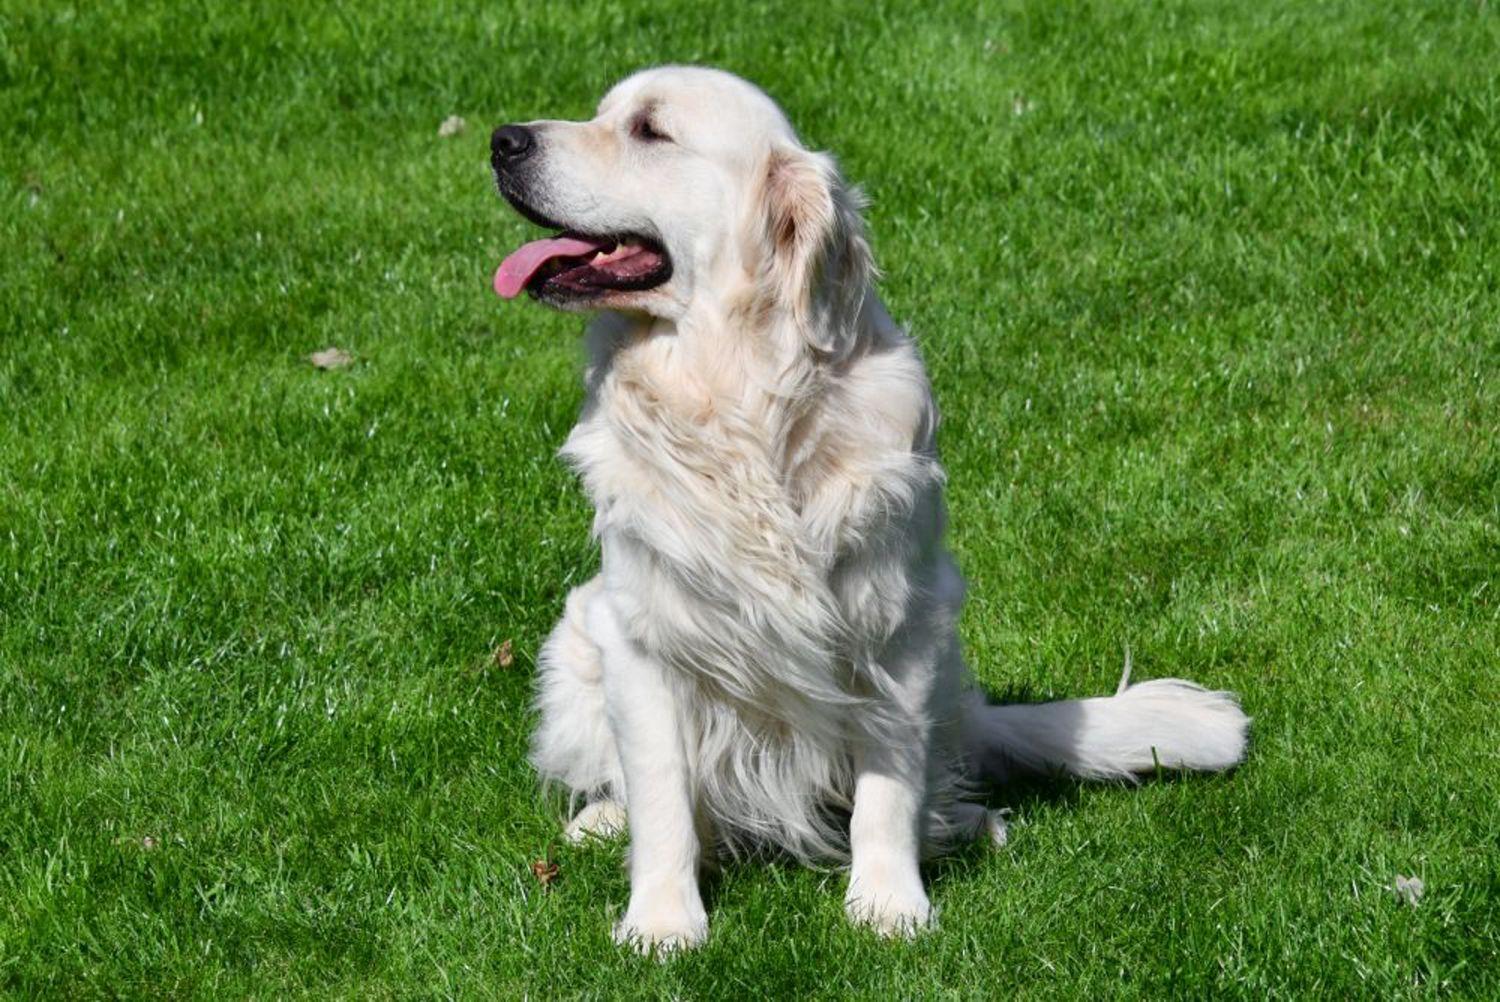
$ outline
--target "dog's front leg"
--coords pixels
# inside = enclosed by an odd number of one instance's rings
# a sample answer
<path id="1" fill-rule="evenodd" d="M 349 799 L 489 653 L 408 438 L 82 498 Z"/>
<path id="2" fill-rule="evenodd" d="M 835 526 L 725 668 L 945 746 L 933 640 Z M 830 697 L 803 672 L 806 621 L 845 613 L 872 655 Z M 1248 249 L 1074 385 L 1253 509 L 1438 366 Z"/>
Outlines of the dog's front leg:
<path id="1" fill-rule="evenodd" d="M 589 610 L 589 631 L 603 652 L 604 682 L 609 721 L 617 745 L 624 777 L 629 838 L 630 901 L 624 918 L 615 929 L 615 941 L 630 944 L 644 952 L 697 946 L 707 935 L 707 920 L 697 881 L 699 851 L 679 695 L 665 669 L 620 629 L 618 616 L 606 592 L 592 600 Z"/>
<path id="2" fill-rule="evenodd" d="M 925 807 L 926 735 L 921 727 L 913 727 L 885 742 L 867 741 L 856 755 L 857 776 L 850 830 L 851 868 L 845 908 L 853 921 L 866 925 L 885 936 L 913 935 L 930 921 L 930 906 L 919 871 L 923 816 Z"/>
<path id="3" fill-rule="evenodd" d="M 930 923 L 931 909 L 919 870 L 927 808 L 929 761 L 932 743 L 933 696 L 945 671 L 953 671 L 952 655 L 928 631 L 915 629 L 901 632 L 879 659 L 891 682 L 885 697 L 890 701 L 879 722 L 855 745 L 855 792 L 850 827 L 851 870 L 845 905 L 851 919 L 887 936 L 911 936 Z"/>

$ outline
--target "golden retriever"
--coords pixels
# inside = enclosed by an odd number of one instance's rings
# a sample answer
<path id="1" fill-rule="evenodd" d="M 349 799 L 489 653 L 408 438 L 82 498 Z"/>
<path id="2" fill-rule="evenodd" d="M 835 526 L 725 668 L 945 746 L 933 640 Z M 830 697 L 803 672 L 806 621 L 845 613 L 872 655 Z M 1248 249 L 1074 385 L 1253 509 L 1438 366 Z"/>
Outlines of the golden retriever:
<path id="1" fill-rule="evenodd" d="M 589 122 L 540 121 L 500 127 L 491 138 L 497 187 L 522 215 L 559 234 L 526 244 L 506 258 L 495 275 L 495 292 L 590 314 L 585 406 L 563 449 L 594 503 L 603 570 L 568 597 L 564 615 L 541 651 L 532 760 L 542 776 L 566 786 L 582 804 L 569 835 L 629 830 L 630 899 L 615 938 L 644 950 L 692 947 L 708 934 L 697 874 L 706 858 L 761 848 L 848 865 L 847 914 L 884 934 L 911 934 L 932 920 L 918 861 L 967 837 L 1004 837 L 1003 822 L 970 799 L 980 782 L 1018 769 L 1114 779 L 1165 768 L 1224 770 L 1243 758 L 1248 722 L 1232 695 L 1171 678 L 1122 687 L 1114 696 L 1031 705 L 989 706 L 966 671 L 955 626 L 965 586 L 944 544 L 944 476 L 933 438 L 938 415 L 918 348 L 883 308 L 857 190 L 845 182 L 831 157 L 805 148 L 777 105 L 751 83 L 711 68 L 663 67 L 637 73 L 611 89 Z"/>

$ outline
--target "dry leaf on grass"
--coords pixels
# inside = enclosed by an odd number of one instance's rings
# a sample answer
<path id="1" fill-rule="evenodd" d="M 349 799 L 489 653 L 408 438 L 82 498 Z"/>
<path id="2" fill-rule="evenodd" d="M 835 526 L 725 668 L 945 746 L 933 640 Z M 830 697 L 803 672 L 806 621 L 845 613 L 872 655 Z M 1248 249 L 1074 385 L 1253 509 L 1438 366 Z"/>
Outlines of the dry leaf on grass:
<path id="1" fill-rule="evenodd" d="M 330 347 L 311 354 L 306 358 L 313 366 L 321 370 L 330 370 L 344 368 L 353 363 L 354 359 L 352 355 L 338 347 Z"/>
<path id="2" fill-rule="evenodd" d="M 1413 907 L 1418 905 L 1425 891 L 1425 885 L 1421 878 L 1397 875 L 1391 890 L 1407 904 Z"/>
<path id="3" fill-rule="evenodd" d="M 513 640 L 507 639 L 493 652 L 492 661 L 498 667 L 504 669 L 510 668 L 514 663 Z"/>
<path id="4" fill-rule="evenodd" d="M 448 138 L 462 133 L 466 127 L 465 119 L 457 115 L 450 115 L 439 125 L 438 134 L 440 138 Z"/>
<path id="5" fill-rule="evenodd" d="M 533 861 L 530 865 L 533 875 L 544 888 L 548 887 L 559 877 L 560 869 L 557 863 L 543 859 Z"/>

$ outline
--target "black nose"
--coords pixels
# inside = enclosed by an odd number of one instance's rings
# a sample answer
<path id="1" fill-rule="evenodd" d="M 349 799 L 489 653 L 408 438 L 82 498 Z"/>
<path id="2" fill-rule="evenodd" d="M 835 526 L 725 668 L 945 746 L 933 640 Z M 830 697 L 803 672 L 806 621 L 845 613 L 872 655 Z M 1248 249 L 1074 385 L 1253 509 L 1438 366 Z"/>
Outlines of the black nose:
<path id="1" fill-rule="evenodd" d="M 493 161 L 497 164 L 519 161 L 530 155 L 535 145 L 534 133 L 526 127 L 514 125 L 506 125 L 499 128 L 493 133 L 491 144 Z"/>

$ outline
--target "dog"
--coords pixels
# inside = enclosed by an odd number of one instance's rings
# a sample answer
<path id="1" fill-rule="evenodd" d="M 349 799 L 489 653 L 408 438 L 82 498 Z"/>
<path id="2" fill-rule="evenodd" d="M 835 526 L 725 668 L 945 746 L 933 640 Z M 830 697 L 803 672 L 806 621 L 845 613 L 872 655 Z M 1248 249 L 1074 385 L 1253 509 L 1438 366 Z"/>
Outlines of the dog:
<path id="1" fill-rule="evenodd" d="M 691 948 L 708 935 L 699 869 L 719 856 L 770 850 L 849 868 L 845 909 L 852 920 L 886 935 L 911 935 L 932 921 L 919 862 L 971 838 L 1004 839 L 1003 820 L 973 800 L 980 786 L 1019 772 L 1057 771 L 1092 779 L 1123 779 L 1161 769 L 1226 770 L 1243 759 L 1249 722 L 1234 695 L 1164 678 L 1121 687 L 1113 696 L 1028 705 L 989 705 L 966 671 L 955 626 L 965 586 L 945 544 L 944 474 L 934 441 L 938 415 L 919 349 L 882 306 L 858 189 L 845 182 L 831 156 L 807 148 L 768 95 L 737 76 L 704 67 L 658 67 L 634 74 L 607 92 L 592 119 L 504 125 L 491 135 L 492 170 L 500 193 L 523 217 L 557 234 L 525 244 L 499 264 L 493 287 L 506 300 L 525 292 L 551 307 L 590 314 L 583 413 L 561 449 L 593 501 L 603 569 L 567 597 L 563 617 L 540 650 L 531 761 L 543 779 L 566 788 L 582 806 L 567 829 L 573 839 L 628 830 L 630 897 L 614 938 L 644 951 Z"/>

